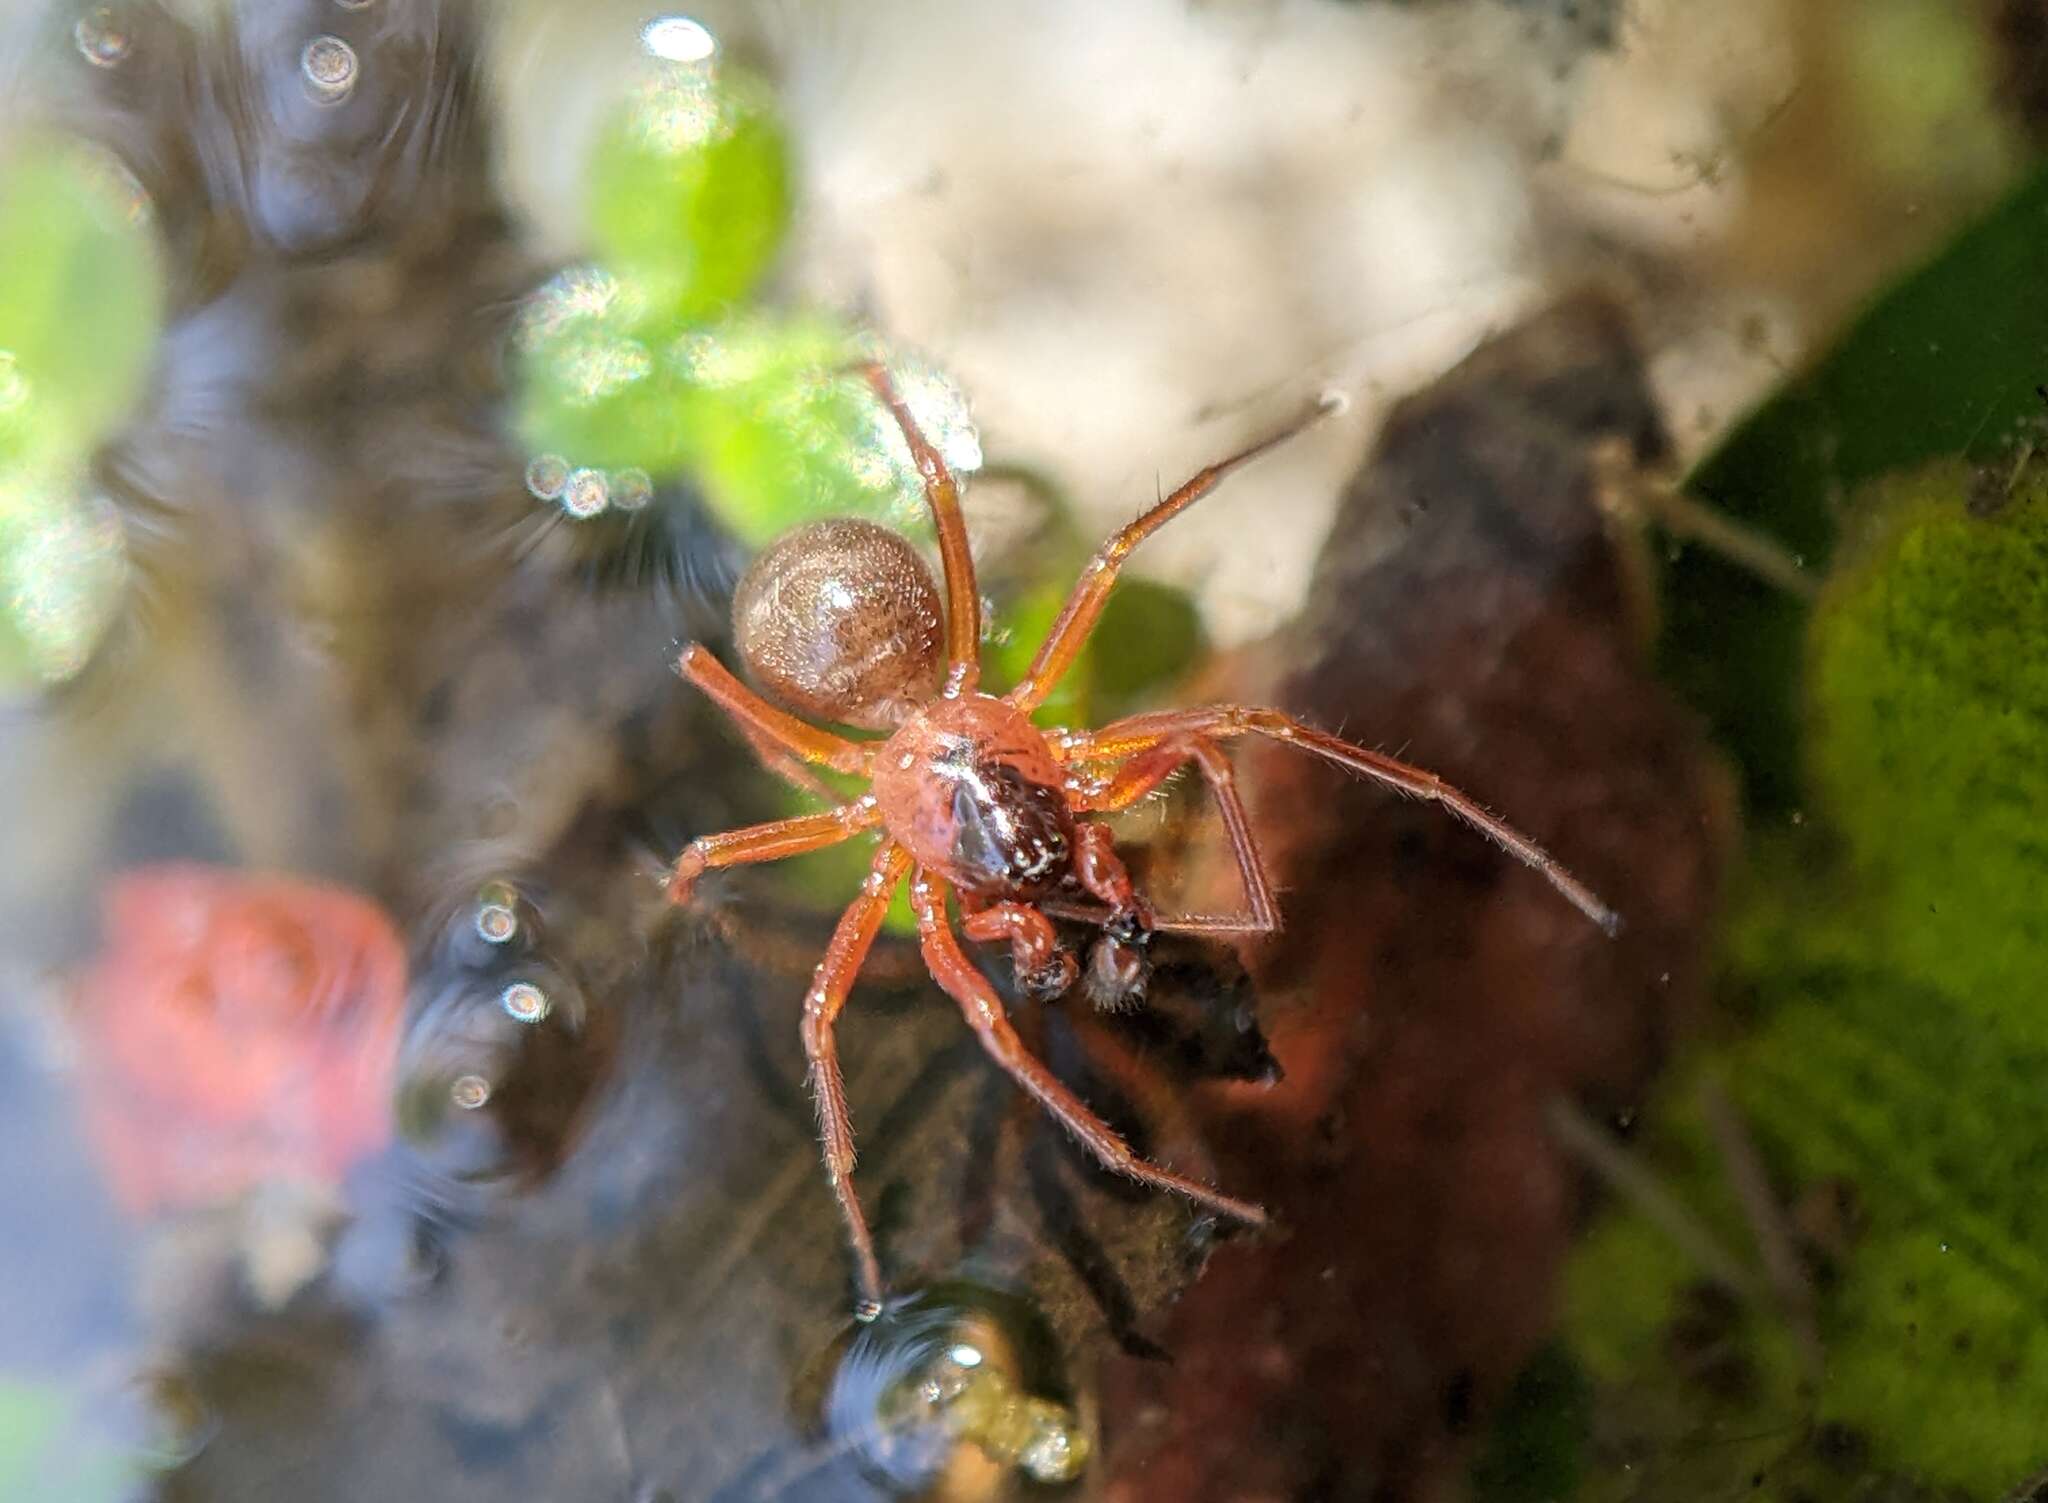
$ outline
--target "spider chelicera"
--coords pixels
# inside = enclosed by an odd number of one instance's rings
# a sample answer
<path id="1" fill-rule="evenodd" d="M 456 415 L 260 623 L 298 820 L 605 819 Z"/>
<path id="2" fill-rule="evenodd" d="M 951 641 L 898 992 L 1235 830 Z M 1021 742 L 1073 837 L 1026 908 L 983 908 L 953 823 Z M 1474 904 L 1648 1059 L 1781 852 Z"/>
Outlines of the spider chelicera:
<path id="1" fill-rule="evenodd" d="M 1117 534 L 1094 555 L 1021 681 L 1000 698 L 979 692 L 980 603 L 956 482 L 879 366 L 863 372 L 909 442 L 935 523 L 944 575 L 943 599 L 919 556 L 898 534 L 848 518 L 794 530 L 754 563 L 734 595 L 735 642 L 756 685 L 797 712 L 889 735 L 856 741 L 816 727 L 750 692 L 700 644 L 683 651 L 678 670 L 728 714 L 769 768 L 811 792 L 829 792 L 809 766 L 866 778 L 869 791 L 832 809 L 696 839 L 677 859 L 667 893 L 683 904 L 705 870 L 805 854 L 878 829 L 883 837 L 861 890 L 839 920 L 805 999 L 801 1028 L 829 1178 L 851 1243 L 862 1318 L 879 1313 L 884 1282 L 851 1177 L 856 1154 L 833 1028 L 898 886 L 907 878 L 924 960 L 996 1062 L 1110 1169 L 1244 1223 L 1263 1224 L 1264 1210 L 1143 1159 L 1024 1047 L 995 988 L 963 951 L 961 940 L 1009 943 L 1021 989 L 1044 998 L 1062 994 L 1080 974 L 1050 918 L 1101 925 L 1088 970 L 1091 991 L 1114 998 L 1143 986 L 1143 944 L 1154 931 L 1253 937 L 1280 927 L 1273 890 L 1221 741 L 1248 734 L 1274 738 L 1448 810 L 1538 872 L 1565 898 L 1611 935 L 1619 917 L 1543 849 L 1435 775 L 1317 730 L 1275 709 L 1228 705 L 1138 713 L 1091 731 L 1037 728 L 1031 718 L 1085 646 L 1130 551 L 1239 467 L 1310 425 L 1321 408 L 1196 475 Z M 1235 855 L 1248 912 L 1160 917 L 1137 892 L 1100 817 L 1130 808 L 1192 762 L 1207 781 Z M 948 914 L 949 895 L 960 907 L 959 934 Z"/>

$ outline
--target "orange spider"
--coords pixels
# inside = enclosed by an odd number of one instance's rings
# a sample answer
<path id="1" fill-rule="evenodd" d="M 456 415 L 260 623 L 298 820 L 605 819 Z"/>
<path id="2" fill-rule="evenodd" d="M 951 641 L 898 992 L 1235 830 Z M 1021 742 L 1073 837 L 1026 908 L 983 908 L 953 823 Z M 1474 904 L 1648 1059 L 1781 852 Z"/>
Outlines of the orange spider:
<path id="1" fill-rule="evenodd" d="M 1092 559 L 1020 683 L 1000 698 L 979 692 L 980 600 L 955 482 L 879 366 L 864 374 L 903 432 L 922 476 L 943 559 L 944 601 L 917 553 L 899 536 L 863 520 L 829 520 L 789 533 L 753 564 L 734 595 L 735 642 L 754 682 L 795 711 L 889 735 L 854 741 L 815 727 L 754 695 L 699 644 L 682 652 L 679 671 L 727 712 L 768 767 L 813 793 L 825 791 L 806 764 L 869 779 L 867 793 L 830 810 L 696 839 L 679 856 L 667 892 L 683 904 L 705 870 L 808 853 L 879 828 L 884 836 L 862 889 L 839 921 L 805 1000 L 802 1027 L 827 1169 L 854 1255 L 862 1319 L 880 1313 L 883 1279 L 851 1177 L 856 1155 L 833 1028 L 898 886 L 907 876 L 925 962 L 999 1065 L 1110 1169 L 1248 1224 L 1264 1223 L 1264 1210 L 1142 1159 L 1021 1044 L 995 988 L 965 954 L 947 911 L 956 895 L 967 940 L 1010 943 L 1020 985 L 1041 997 L 1064 993 L 1079 973 L 1048 915 L 1102 925 L 1089 976 L 1097 990 L 1127 995 L 1143 984 L 1143 942 L 1157 930 L 1246 937 L 1279 928 L 1274 894 L 1221 741 L 1250 733 L 1285 741 L 1403 792 L 1437 802 L 1546 877 L 1557 891 L 1611 935 L 1619 917 L 1541 848 L 1434 775 L 1303 724 L 1278 710 L 1231 705 L 1136 714 L 1093 731 L 1041 730 L 1030 719 L 1075 659 L 1097 623 L 1121 565 L 1137 544 L 1213 488 L 1224 475 L 1309 426 L 1322 408 L 1200 473 L 1115 535 Z M 1099 817 L 1131 807 L 1192 761 L 1210 786 L 1241 873 L 1249 913 L 1160 918 L 1136 891 Z"/>

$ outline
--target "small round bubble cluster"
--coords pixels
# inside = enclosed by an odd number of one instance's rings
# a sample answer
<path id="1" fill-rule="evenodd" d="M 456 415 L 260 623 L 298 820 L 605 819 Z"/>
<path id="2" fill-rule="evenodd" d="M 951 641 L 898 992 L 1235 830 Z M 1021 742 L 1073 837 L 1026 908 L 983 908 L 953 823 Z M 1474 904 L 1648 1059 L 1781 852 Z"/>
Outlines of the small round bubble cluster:
<path id="1" fill-rule="evenodd" d="M 528 491 L 538 500 L 555 503 L 573 520 L 587 520 L 614 508 L 630 514 L 644 509 L 653 497 L 653 481 L 645 470 L 632 466 L 610 472 L 592 467 L 572 467 L 568 460 L 557 454 L 542 454 L 529 461 L 525 477 Z"/>

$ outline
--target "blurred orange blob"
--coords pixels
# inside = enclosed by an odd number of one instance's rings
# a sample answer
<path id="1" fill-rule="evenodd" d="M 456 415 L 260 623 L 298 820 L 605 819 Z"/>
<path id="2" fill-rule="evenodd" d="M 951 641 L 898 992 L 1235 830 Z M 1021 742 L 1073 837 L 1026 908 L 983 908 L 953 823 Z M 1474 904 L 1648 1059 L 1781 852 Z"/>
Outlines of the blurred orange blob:
<path id="1" fill-rule="evenodd" d="M 331 1183 L 390 1138 L 393 1077 L 406 990 L 406 956 L 396 929 L 382 910 L 354 892 L 313 883 L 192 864 L 143 867 L 114 879 L 103 898 L 103 951 L 79 979 L 75 1002 L 85 1112 L 118 1200 L 137 1215 L 219 1201 L 274 1179 Z"/>

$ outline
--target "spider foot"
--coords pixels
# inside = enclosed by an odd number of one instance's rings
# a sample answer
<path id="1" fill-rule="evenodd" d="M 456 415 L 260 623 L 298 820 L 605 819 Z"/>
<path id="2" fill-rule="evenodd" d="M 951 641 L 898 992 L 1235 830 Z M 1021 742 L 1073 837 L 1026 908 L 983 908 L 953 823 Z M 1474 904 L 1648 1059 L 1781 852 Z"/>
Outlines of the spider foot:
<path id="1" fill-rule="evenodd" d="M 1079 977 L 1080 967 L 1074 956 L 1066 950 L 1057 950 L 1045 963 L 1034 968 L 1017 970 L 1017 984 L 1021 992 L 1035 1002 L 1051 1002 L 1066 994 Z"/>
<path id="2" fill-rule="evenodd" d="M 1103 933 L 1091 950 L 1084 986 L 1085 993 L 1098 1009 L 1105 1011 L 1121 1011 L 1142 1005 L 1152 969 L 1148 953 L 1153 931 L 1144 913 L 1131 908 L 1114 913 L 1103 925 Z"/>

